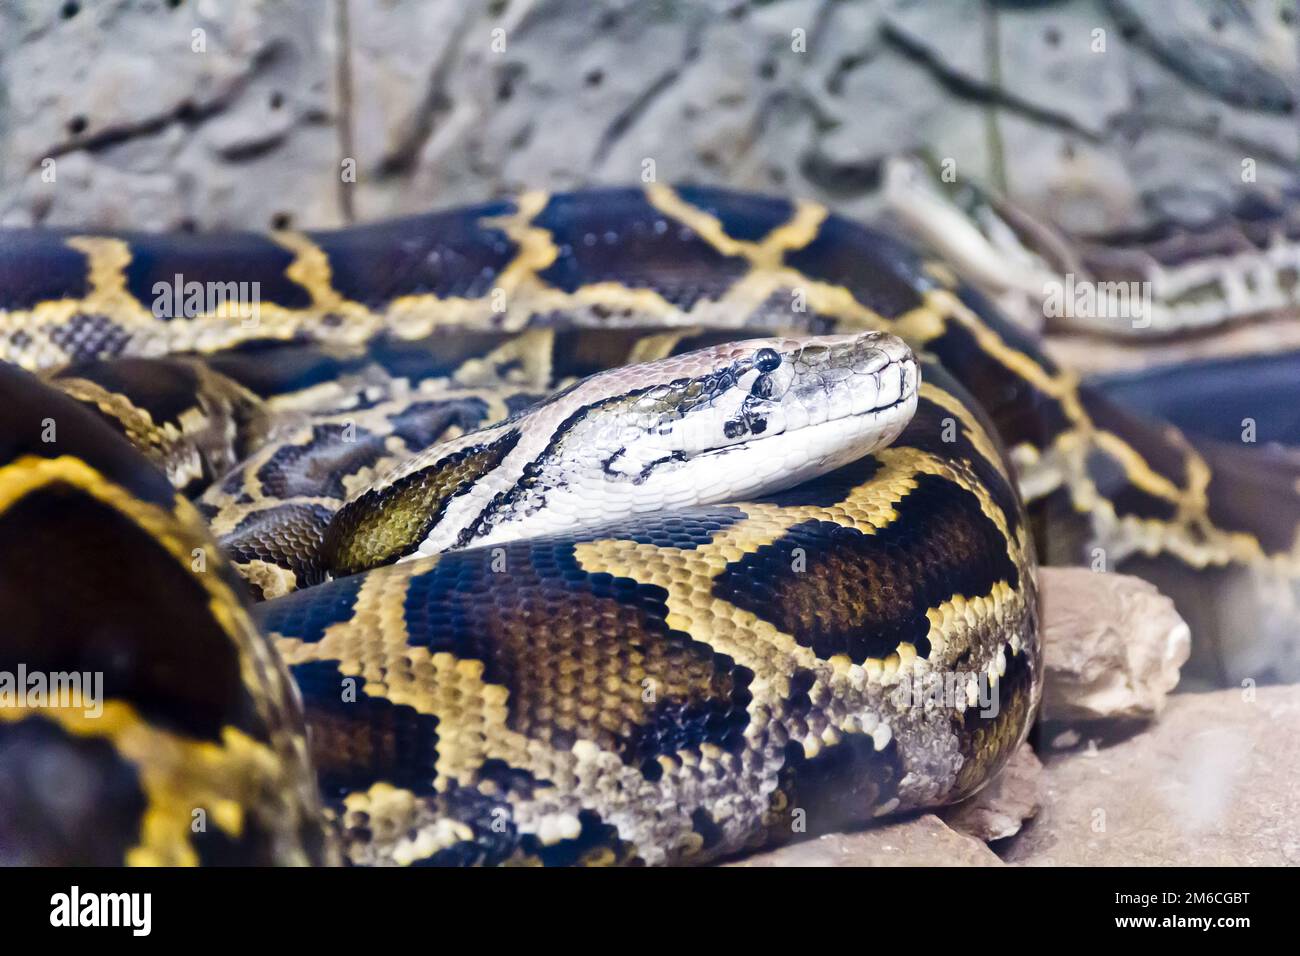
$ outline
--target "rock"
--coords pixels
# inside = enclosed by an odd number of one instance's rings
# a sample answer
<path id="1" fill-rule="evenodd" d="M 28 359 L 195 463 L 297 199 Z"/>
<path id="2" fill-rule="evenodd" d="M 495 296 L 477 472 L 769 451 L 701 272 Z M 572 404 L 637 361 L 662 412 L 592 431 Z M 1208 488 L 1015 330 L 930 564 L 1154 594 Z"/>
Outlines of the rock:
<path id="1" fill-rule="evenodd" d="M 1288 114 L 1295 104 L 1289 82 L 1296 65 L 1294 42 L 1289 49 L 1280 32 L 1268 29 L 1271 25 L 1250 11 L 1248 6 L 1223 4 L 1216 13 L 1211 5 L 1190 5 L 1178 0 L 1109 0 L 1109 10 L 1134 44 L 1150 51 L 1156 60 L 1190 84 L 1244 109 Z"/>
<path id="2" fill-rule="evenodd" d="M 850 834 L 831 834 L 743 858 L 727 865 L 753 867 L 786 866 L 809 867 L 842 866 L 1000 866 L 1003 862 L 980 840 L 949 828 L 938 816 L 928 814 Z"/>
<path id="3" fill-rule="evenodd" d="M 1073 125 L 1096 137 L 1102 136 L 1111 117 L 1130 107 L 1130 92 L 1125 81 L 1127 49 L 1121 43 L 1107 49 L 1111 56 L 1093 49 L 1092 30 L 1099 25 L 1098 13 L 1091 3 L 1058 4 L 1052 9 L 1015 9 L 1008 6 L 994 16 L 981 0 L 951 0 L 945 3 L 921 2 L 895 2 L 884 20 L 893 40 L 918 51 L 942 70 L 970 86 L 985 90 L 990 99 L 1001 97 L 1021 106 L 1020 112 L 1035 111 L 1058 118 L 1057 125 Z M 996 63 L 989 62 L 988 35 L 992 35 L 999 51 Z M 949 29 L 954 18 L 966 24 L 966 30 Z"/>
<path id="4" fill-rule="evenodd" d="M 1044 768 L 1028 743 L 1022 745 L 995 779 L 971 798 L 939 812 L 940 818 L 951 828 L 986 842 L 1007 838 L 1019 832 L 1023 823 L 1034 816 L 1040 808 Z"/>
<path id="5" fill-rule="evenodd" d="M 0 4 L 0 87 L 11 93 L 0 104 L 0 219 L 3 223 L 162 229 L 194 227 L 267 229 L 278 211 L 296 225 L 338 225 L 340 184 L 333 19 L 324 3 L 222 5 L 208 0 L 182 4 L 109 0 L 105 2 Z"/>
<path id="6" fill-rule="evenodd" d="M 1142 720 L 1158 715 L 1179 677 L 1179 669 L 1190 655 L 1190 631 L 1171 602 L 1152 585 L 1136 577 L 1114 573 L 1097 573 L 1084 568 L 1048 568 L 1040 569 L 1045 677 L 1042 718 L 1049 721 Z"/>
<path id="7" fill-rule="evenodd" d="M 228 6 L 212 0 L 107 0 L 51 4 L 25 0 L 0 5 L 0 184 L 0 223 L 142 228 L 264 228 L 273 222 L 317 228 L 478 200 L 514 190 L 642 181 L 652 160 L 658 181 L 695 181 L 816 197 L 855 217 L 871 213 L 877 163 L 887 153 L 914 149 L 954 161 L 958 177 L 977 179 L 1069 227 L 1093 230 L 1142 225 L 1168 194 L 1221 197 L 1240 185 L 1244 158 L 1265 186 L 1291 175 L 1300 151 L 1300 127 L 1277 109 L 1286 93 L 1276 80 L 1296 73 L 1294 28 L 1269 5 L 1235 5 L 1216 20 L 1206 5 L 1082 0 L 1066 4 L 917 3 L 913 0 L 713 0 L 676 4 L 605 0 L 499 0 L 475 5 L 456 0 L 304 0 Z M 57 162 L 57 183 L 40 178 L 46 158 Z M 340 174 L 354 160 L 355 182 Z"/>
<path id="8" fill-rule="evenodd" d="M 1300 686 L 1288 685 L 1177 695 L 1170 698 L 1160 720 L 1147 731 L 1114 745 L 1046 758 L 1044 806 L 1036 818 L 1001 850 L 1006 861 L 1034 865 L 1215 866 L 1300 866 L 1300 815 L 1295 774 L 1300 762 Z"/>

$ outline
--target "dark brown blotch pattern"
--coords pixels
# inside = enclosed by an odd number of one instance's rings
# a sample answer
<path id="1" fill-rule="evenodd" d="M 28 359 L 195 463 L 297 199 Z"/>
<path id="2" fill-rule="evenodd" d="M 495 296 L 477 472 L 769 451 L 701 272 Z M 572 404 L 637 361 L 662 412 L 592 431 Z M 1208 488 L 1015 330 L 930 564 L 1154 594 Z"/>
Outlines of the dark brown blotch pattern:
<path id="1" fill-rule="evenodd" d="M 758 548 L 733 563 L 714 580 L 713 594 L 770 622 L 824 659 L 843 653 L 856 663 L 889 655 L 903 642 L 910 642 L 922 658 L 929 654 L 927 611 L 958 594 L 970 598 L 985 595 L 999 580 L 1016 589 L 1020 575 L 1008 552 L 1008 541 L 981 509 L 975 494 L 936 476 L 921 475 L 914 488 L 895 507 L 899 517 L 872 535 L 825 521 L 809 521 L 794 526 L 776 542 Z"/>
<path id="2" fill-rule="evenodd" d="M 732 752 L 743 746 L 752 672 L 667 623 L 666 593 L 662 588 L 579 568 L 571 543 L 543 540 L 490 549 L 451 553 L 409 583 L 405 609 L 410 643 L 484 662 L 483 680 L 509 688 L 509 727 L 564 752 L 579 740 L 592 740 L 656 780 L 662 769 L 655 758 L 710 743 Z M 502 551 L 504 573 L 493 572 L 493 551 Z"/>

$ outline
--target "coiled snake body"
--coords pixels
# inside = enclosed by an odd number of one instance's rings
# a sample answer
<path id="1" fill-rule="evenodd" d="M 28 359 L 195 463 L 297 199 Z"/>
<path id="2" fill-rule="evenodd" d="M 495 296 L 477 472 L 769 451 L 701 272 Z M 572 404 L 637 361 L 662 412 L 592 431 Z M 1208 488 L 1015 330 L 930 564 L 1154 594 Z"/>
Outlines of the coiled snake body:
<path id="1" fill-rule="evenodd" d="M 1269 523 L 1219 505 L 1207 454 L 1174 430 L 1152 430 L 1088 394 L 941 264 L 817 205 L 702 188 L 649 187 L 512 200 L 336 233 L 179 237 L 0 233 L 0 413 L 0 567 L 1 671 L 103 673 L 103 713 L 18 701 L 0 711 L 0 855 L 12 861 L 467 863 L 694 863 L 969 795 L 990 778 L 1026 736 L 1043 685 L 1034 572 L 1035 539 L 1058 552 L 1086 545 L 1292 579 L 1297 556 L 1276 532 L 1276 516 L 1300 517 L 1290 499 Z M 157 309 L 158 296 L 187 283 L 258 283 L 256 301 L 226 295 L 220 307 Z M 84 799 L 51 800 L 51 766 L 74 779 Z"/>

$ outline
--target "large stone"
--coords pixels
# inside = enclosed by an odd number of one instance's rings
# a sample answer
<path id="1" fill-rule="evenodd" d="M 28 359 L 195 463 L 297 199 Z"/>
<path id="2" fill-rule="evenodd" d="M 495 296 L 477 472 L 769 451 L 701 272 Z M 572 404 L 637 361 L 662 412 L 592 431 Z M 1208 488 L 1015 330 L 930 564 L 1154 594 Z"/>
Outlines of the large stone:
<path id="1" fill-rule="evenodd" d="M 1179 669 L 1190 654 L 1190 631 L 1171 602 L 1152 585 L 1134 576 L 1112 573 L 1099 573 L 1083 568 L 1041 568 L 1039 577 L 1042 592 L 1045 683 L 1041 716 L 1048 721 L 1145 720 L 1159 714 L 1169 693 L 1179 681 Z"/>
<path id="2" fill-rule="evenodd" d="M 1290 685 L 1174 695 L 1153 727 L 1120 743 L 1099 747 L 1089 741 L 1072 753 L 1047 756 L 1045 800 L 1039 815 L 1002 851 L 1007 861 L 1035 865 L 1213 866 L 1300 865 L 1300 795 L 1295 772 L 1300 765 L 1300 687 Z"/>

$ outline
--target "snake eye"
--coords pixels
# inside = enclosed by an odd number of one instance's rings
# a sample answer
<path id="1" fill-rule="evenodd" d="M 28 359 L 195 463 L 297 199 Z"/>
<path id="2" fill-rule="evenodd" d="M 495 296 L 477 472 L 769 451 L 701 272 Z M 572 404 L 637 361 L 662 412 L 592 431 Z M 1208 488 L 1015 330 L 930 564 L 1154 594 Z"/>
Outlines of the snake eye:
<path id="1" fill-rule="evenodd" d="M 758 369 L 763 372 L 770 372 L 776 369 L 781 363 L 781 357 L 776 351 L 770 348 L 762 348 L 755 353 L 755 363 Z"/>

